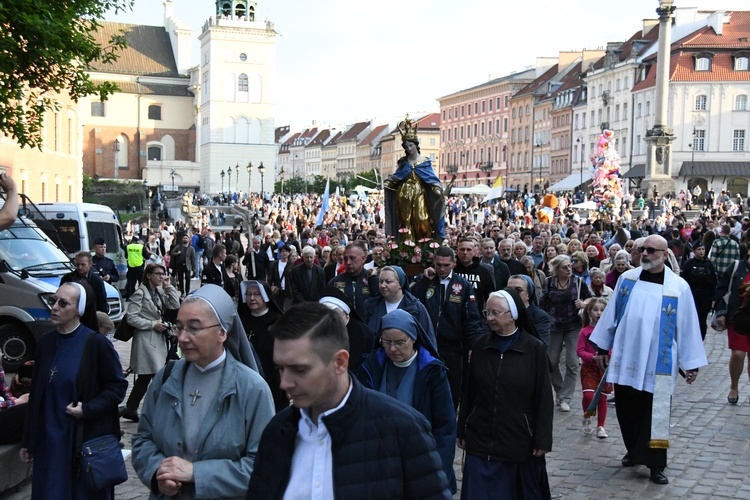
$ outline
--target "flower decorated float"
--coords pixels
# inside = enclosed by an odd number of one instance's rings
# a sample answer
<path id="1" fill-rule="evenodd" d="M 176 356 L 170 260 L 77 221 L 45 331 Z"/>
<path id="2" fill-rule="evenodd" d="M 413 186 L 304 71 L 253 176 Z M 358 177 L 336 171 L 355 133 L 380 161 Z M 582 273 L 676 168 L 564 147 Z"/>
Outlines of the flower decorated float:
<path id="1" fill-rule="evenodd" d="M 591 161 L 594 168 L 592 185 L 594 202 L 596 202 L 599 215 L 602 219 L 608 220 L 620 215 L 620 209 L 623 197 L 622 178 L 620 172 L 620 157 L 614 145 L 614 132 L 610 130 L 604 130 L 598 137 L 595 153 L 591 157 Z"/>

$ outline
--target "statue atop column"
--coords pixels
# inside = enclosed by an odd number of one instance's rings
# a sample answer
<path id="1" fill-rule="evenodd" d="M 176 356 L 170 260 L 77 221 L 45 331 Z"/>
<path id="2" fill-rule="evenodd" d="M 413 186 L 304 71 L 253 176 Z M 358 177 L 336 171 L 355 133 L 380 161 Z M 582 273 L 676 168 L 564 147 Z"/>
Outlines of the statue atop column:
<path id="1" fill-rule="evenodd" d="M 430 159 L 421 155 L 417 134 L 418 122 L 407 117 L 397 125 L 401 136 L 405 155 L 398 160 L 395 173 L 384 180 L 385 194 L 385 218 L 386 236 L 407 237 L 417 241 L 423 238 L 433 238 L 439 240 L 444 239 L 445 211 L 445 203 L 444 192 Z"/>

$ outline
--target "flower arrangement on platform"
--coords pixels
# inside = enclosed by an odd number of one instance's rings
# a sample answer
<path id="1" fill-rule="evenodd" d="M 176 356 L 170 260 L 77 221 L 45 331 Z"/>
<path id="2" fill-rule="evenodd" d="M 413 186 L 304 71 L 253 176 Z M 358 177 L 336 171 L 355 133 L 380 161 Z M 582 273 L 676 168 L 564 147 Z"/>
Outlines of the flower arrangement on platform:
<path id="1" fill-rule="evenodd" d="M 593 183 L 592 181 L 594 201 L 597 203 L 598 211 L 602 216 L 612 218 L 619 215 L 623 196 L 622 179 L 620 173 L 620 156 L 614 146 L 614 132 L 610 130 L 604 130 L 599 136 L 595 153 L 591 157 L 591 161 L 594 168 Z"/>
<path id="2" fill-rule="evenodd" d="M 417 241 L 412 239 L 407 228 L 399 228 L 400 238 L 392 236 L 388 238 L 384 249 L 381 256 L 386 265 L 408 266 L 416 264 L 425 268 L 431 266 L 434 261 L 434 254 L 436 249 L 440 247 L 440 243 L 431 238 L 423 238 Z"/>

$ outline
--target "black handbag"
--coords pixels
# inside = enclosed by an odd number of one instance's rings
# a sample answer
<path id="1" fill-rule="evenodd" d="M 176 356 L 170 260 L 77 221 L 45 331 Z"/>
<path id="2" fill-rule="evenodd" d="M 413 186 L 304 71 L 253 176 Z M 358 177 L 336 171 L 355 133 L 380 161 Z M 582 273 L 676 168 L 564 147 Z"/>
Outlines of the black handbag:
<path id="1" fill-rule="evenodd" d="M 135 328 L 127 322 L 127 312 L 122 318 L 116 329 L 114 333 L 114 338 L 120 341 L 126 342 L 130 340 L 134 336 Z"/>
<path id="2" fill-rule="evenodd" d="M 101 491 L 109 489 L 126 481 L 128 476 L 118 437 L 112 434 L 95 437 L 82 444 L 83 437 L 84 421 L 78 421 L 76 431 L 76 455 L 78 459 L 79 473 L 84 476 L 86 484 L 91 491 Z M 84 348 L 76 383 L 77 393 L 81 395 L 85 386 L 89 360 L 89 349 L 94 337 L 98 333 L 91 333 Z"/>

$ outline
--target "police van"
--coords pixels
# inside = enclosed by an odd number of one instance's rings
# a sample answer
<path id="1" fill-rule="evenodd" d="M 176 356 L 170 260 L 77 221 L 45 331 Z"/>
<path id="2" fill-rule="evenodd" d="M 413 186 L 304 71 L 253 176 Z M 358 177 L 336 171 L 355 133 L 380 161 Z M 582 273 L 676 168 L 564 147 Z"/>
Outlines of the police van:
<path id="1" fill-rule="evenodd" d="M 5 371 L 14 371 L 24 362 L 33 358 L 36 343 L 40 336 L 56 328 L 51 322 L 51 310 L 50 299 L 57 289 L 62 276 L 76 269 L 70 259 L 48 235 L 56 235 L 55 229 L 23 194 L 19 215 L 10 227 L 0 232 L 0 350 Z M 110 318 L 116 323 L 123 318 L 123 306 L 119 292 L 109 284 L 105 283 Z M 5 202 L 0 195 L 0 205 Z"/>
<path id="2" fill-rule="evenodd" d="M 123 248 L 123 238 L 121 226 L 116 215 L 110 207 L 103 205 L 87 203 L 39 203 L 37 208 L 53 226 L 59 236 L 62 247 L 69 257 L 73 258 L 76 253 L 82 250 L 93 251 L 93 241 L 98 238 L 103 238 L 107 247 L 106 256 L 113 260 L 121 278 L 115 286 L 119 289 L 124 289 L 126 281 L 127 263 L 127 256 Z"/>

